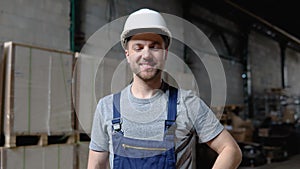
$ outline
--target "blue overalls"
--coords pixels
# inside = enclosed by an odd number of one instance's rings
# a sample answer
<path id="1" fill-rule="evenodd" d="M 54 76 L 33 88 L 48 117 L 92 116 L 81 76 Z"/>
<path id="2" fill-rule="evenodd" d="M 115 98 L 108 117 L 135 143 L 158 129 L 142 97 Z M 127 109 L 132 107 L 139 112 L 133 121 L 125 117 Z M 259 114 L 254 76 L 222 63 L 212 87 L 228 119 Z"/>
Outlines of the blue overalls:
<path id="1" fill-rule="evenodd" d="M 113 118 L 112 122 L 113 128 L 113 132 L 112 137 L 114 154 L 113 167 L 115 169 L 175 169 L 176 163 L 176 159 L 174 139 L 175 136 L 174 129 L 177 111 L 177 101 L 178 89 L 173 87 L 169 86 L 169 91 L 168 112 L 167 119 L 165 122 L 165 132 L 163 141 L 144 140 L 128 138 L 124 136 L 121 130 L 120 109 L 120 93 L 114 94 L 113 99 L 114 100 L 113 107 Z"/>

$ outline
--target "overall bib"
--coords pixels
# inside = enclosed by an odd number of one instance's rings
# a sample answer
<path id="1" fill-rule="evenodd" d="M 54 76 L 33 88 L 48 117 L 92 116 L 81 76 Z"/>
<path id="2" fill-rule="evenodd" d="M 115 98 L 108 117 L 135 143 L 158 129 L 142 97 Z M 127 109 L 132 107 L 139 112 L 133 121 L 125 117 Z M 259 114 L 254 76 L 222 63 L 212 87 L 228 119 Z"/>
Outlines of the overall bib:
<path id="1" fill-rule="evenodd" d="M 136 139 L 125 137 L 121 130 L 120 107 L 120 93 L 114 94 L 113 99 L 113 118 L 112 122 L 113 128 L 113 132 L 112 137 L 114 154 L 113 167 L 115 169 L 175 169 L 176 163 L 176 159 L 174 139 L 175 135 L 174 131 L 175 129 L 171 126 L 175 123 L 177 111 L 177 97 L 178 89 L 170 86 L 169 87 L 168 114 L 165 123 L 165 131 L 163 141 L 145 140 Z"/>

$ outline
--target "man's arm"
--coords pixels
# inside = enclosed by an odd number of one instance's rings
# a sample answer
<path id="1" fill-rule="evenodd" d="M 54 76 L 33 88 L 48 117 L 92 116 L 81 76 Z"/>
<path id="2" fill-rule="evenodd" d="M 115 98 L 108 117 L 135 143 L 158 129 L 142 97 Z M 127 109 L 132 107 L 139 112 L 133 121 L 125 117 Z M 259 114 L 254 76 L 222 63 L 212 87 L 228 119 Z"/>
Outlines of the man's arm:
<path id="1" fill-rule="evenodd" d="M 108 169 L 109 167 L 109 153 L 107 152 L 99 152 L 91 150 L 89 151 L 88 168 L 89 169 Z"/>
<path id="2" fill-rule="evenodd" d="M 209 147 L 216 151 L 219 154 L 217 158 L 213 167 L 213 169 L 236 169 L 239 165 L 242 159 L 242 154 L 240 149 L 237 143 L 226 129 L 224 129 L 217 137 L 207 143 Z"/>

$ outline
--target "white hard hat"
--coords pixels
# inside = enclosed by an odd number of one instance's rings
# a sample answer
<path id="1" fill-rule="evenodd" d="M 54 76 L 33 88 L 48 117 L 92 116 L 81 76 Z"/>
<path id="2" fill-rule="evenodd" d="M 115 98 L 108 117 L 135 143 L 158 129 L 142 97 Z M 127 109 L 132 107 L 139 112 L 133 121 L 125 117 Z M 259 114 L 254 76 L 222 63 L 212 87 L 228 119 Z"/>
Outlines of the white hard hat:
<path id="1" fill-rule="evenodd" d="M 122 46 L 124 49 L 126 48 L 127 38 L 139 33 L 143 33 L 148 32 L 164 35 L 167 39 L 164 39 L 166 44 L 166 47 L 169 47 L 171 40 L 171 34 L 169 30 L 166 25 L 166 23 L 164 19 L 161 14 L 155 11 L 148 9 L 141 9 L 129 15 L 124 25 L 123 31 L 121 34 L 121 42 Z"/>

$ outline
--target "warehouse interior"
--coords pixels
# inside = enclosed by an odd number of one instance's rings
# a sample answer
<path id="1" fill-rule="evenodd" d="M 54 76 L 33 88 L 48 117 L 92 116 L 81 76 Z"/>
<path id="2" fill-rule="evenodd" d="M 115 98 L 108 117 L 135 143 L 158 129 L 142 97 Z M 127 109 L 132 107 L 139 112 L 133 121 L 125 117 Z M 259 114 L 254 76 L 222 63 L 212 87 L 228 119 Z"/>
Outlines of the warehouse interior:
<path id="1" fill-rule="evenodd" d="M 239 168 L 244 169 L 252 168 L 263 169 L 274 168 L 278 169 L 299 168 L 300 164 L 300 95 L 300 27 L 297 23 L 297 6 L 294 1 L 251 0 L 184 0 L 143 1 L 103 0 L 0 0 L 0 7 L 0 165 L 1 169 L 39 168 L 82 169 L 87 167 L 88 149 L 94 112 L 99 99 L 128 85 L 132 77 L 131 73 L 126 64 L 123 50 L 119 42 L 120 33 L 122 29 L 121 25 L 130 13 L 141 8 L 153 9 L 162 13 L 174 37 L 169 52 L 176 59 L 167 64 L 167 73 L 163 76 L 167 82 L 188 90 L 194 90 L 213 111 L 238 143 L 243 153 L 243 158 Z M 206 144 L 196 144 L 194 168 L 211 168 L 217 156 Z M 208 66 L 203 58 L 212 59 L 214 65 Z M 211 66 L 220 68 L 220 72 L 212 72 Z"/>

